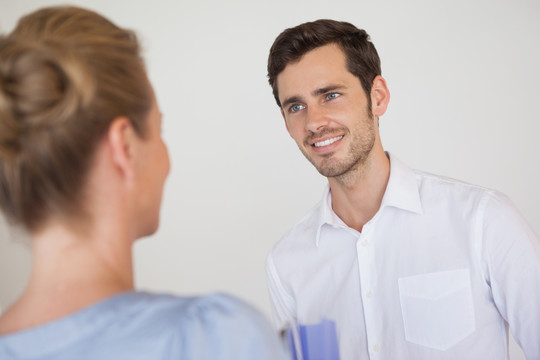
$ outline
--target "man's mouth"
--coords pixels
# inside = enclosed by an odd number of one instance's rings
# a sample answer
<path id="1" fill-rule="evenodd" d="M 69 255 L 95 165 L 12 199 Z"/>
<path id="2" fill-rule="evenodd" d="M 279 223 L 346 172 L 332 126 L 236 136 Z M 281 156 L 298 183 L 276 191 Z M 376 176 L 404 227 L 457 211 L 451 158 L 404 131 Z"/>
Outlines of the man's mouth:
<path id="1" fill-rule="evenodd" d="M 317 148 L 330 145 L 335 142 L 342 139 L 344 135 L 340 135 L 342 136 L 339 136 L 314 143 L 313 146 Z"/>

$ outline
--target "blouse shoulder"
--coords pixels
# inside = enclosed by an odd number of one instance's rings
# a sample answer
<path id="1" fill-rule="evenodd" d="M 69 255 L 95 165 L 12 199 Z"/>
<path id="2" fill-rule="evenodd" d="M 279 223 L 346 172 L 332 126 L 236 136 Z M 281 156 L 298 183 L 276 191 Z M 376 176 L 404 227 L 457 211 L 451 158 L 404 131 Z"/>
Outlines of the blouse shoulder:
<path id="1" fill-rule="evenodd" d="M 184 355 L 188 358 L 207 359 L 256 360 L 285 359 L 284 350 L 281 342 L 265 317 L 255 308 L 236 297 L 224 294 L 214 294 L 182 300 L 182 319 L 181 323 Z"/>

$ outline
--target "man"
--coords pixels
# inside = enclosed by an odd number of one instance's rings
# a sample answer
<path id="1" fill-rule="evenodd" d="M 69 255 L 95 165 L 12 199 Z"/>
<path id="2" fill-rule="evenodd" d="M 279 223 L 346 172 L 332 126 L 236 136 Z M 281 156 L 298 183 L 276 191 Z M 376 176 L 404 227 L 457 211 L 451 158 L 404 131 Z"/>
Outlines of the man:
<path id="1" fill-rule="evenodd" d="M 277 243 L 269 255 L 267 265 L 270 291 L 275 315 L 280 327 L 295 325 L 292 338 L 301 340 L 304 358 L 331 359 L 508 359 L 508 326 L 528 359 L 540 359 L 540 241 L 507 198 L 498 192 L 409 169 L 393 155 L 383 151 L 377 123 L 387 108 L 391 95 L 381 74 L 379 57 L 367 33 L 348 23 L 325 20 L 319 20 L 285 30 L 275 41 L 270 51 L 268 67 L 269 80 L 289 133 L 305 156 L 329 182 L 321 202 L 298 223 Z"/>

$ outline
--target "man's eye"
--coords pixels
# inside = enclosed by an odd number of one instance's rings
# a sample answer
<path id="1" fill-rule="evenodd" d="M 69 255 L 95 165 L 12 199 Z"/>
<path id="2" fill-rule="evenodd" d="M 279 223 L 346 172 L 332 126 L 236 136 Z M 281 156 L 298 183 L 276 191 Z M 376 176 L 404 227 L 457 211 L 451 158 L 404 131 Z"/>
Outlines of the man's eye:
<path id="1" fill-rule="evenodd" d="M 340 96 L 340 94 L 338 93 L 330 93 L 326 95 L 326 100 L 331 100 L 336 98 Z"/>
<path id="2" fill-rule="evenodd" d="M 304 107 L 304 106 L 300 104 L 295 104 L 290 107 L 290 112 L 297 112 L 305 108 Z"/>

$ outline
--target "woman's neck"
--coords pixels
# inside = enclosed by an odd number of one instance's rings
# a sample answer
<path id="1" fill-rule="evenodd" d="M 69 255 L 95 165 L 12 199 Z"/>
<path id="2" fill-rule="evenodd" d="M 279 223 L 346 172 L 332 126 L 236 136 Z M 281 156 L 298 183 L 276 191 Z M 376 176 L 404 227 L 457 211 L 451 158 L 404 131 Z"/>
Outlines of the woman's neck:
<path id="1" fill-rule="evenodd" d="M 118 293 L 133 290 L 134 284 L 132 262 L 132 240 L 118 227 L 111 226 L 105 231 L 99 231 L 99 226 L 85 233 L 57 224 L 49 224 L 33 237 L 33 266 L 27 287 L 17 302 L 0 317 L 0 334 L 17 331 L 45 323 L 80 310 L 97 302 Z"/>

